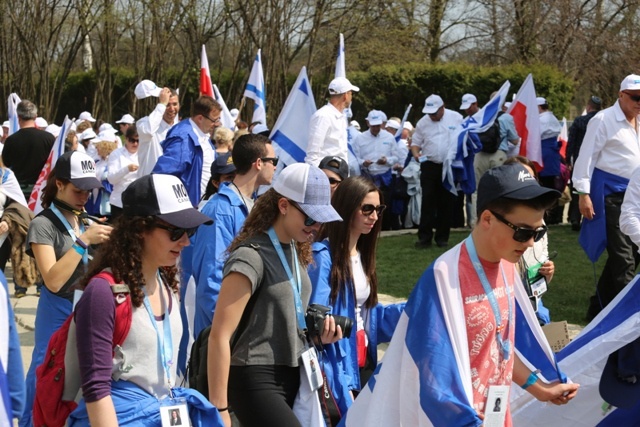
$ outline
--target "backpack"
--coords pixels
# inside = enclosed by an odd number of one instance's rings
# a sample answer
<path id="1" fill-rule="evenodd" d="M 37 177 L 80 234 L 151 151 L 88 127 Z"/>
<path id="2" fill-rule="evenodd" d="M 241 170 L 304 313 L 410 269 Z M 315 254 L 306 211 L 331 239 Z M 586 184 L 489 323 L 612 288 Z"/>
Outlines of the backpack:
<path id="1" fill-rule="evenodd" d="M 72 313 L 63 324 L 51 337 L 45 355 L 44 361 L 36 370 L 36 389 L 33 410 L 33 425 L 40 427 L 60 427 L 64 426 L 70 413 L 78 406 L 77 401 L 81 386 L 81 382 L 77 356 L 77 345 L 75 331 L 74 313 Z M 129 287 L 124 284 L 116 284 L 113 275 L 110 271 L 105 270 L 93 277 L 106 280 L 110 283 L 112 292 L 116 302 L 115 319 L 115 325 L 113 337 L 113 347 L 122 345 L 130 329 L 132 320 L 132 308 Z"/>
<path id="2" fill-rule="evenodd" d="M 492 154 L 498 150 L 501 143 L 500 132 L 500 125 L 498 119 L 505 112 L 499 111 L 491 127 L 484 132 L 477 134 L 482 144 L 481 152 Z"/>

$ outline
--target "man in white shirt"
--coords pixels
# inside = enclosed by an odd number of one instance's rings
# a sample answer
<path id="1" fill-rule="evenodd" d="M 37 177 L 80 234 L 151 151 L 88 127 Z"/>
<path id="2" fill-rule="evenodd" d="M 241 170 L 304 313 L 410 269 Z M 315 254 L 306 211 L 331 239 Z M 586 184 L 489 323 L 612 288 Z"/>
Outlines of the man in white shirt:
<path id="1" fill-rule="evenodd" d="M 387 131 L 382 130 L 384 116 L 382 112 L 377 110 L 371 110 L 366 119 L 368 129 L 357 137 L 354 144 L 354 151 L 363 175 L 368 175 L 375 184 L 381 190 L 385 202 L 390 204 L 391 200 L 392 167 L 400 161 L 401 154 L 394 137 Z M 391 216 L 388 214 L 383 214 L 382 219 L 382 229 L 387 230 L 391 229 Z"/>
<path id="2" fill-rule="evenodd" d="M 348 160 L 347 127 L 347 120 L 343 111 L 351 104 L 353 92 L 358 92 L 359 88 L 353 85 L 345 77 L 339 77 L 332 80 L 329 86 L 330 99 L 328 104 L 316 111 L 311 118 L 309 125 L 309 135 L 305 162 L 316 167 L 325 156 L 337 156 Z"/>
<path id="3" fill-rule="evenodd" d="M 554 189 L 563 192 L 566 185 L 561 176 L 561 156 L 560 151 L 561 143 L 557 140 L 562 129 L 562 125 L 550 110 L 546 99 L 538 96 L 537 101 L 539 113 L 540 125 L 543 168 L 539 173 L 540 184 L 545 187 Z M 564 207 L 556 205 L 545 214 L 545 222 L 548 224 L 557 224 L 562 222 Z"/>
<path id="4" fill-rule="evenodd" d="M 164 153 L 161 144 L 166 137 L 168 130 L 179 121 L 178 115 L 180 107 L 178 95 L 176 91 L 164 86 L 159 95 L 159 102 L 151 114 L 137 121 L 137 127 L 139 138 L 139 143 L 138 156 L 140 169 L 138 173 L 140 177 L 151 173 L 159 157 Z"/>
<path id="5" fill-rule="evenodd" d="M 575 188 L 579 194 L 579 204 L 580 212 L 585 218 L 581 228 L 579 241 L 590 259 L 595 263 L 606 246 L 608 257 L 597 285 L 596 295 L 592 296 L 587 318 L 592 319 L 633 279 L 638 262 L 637 248 L 621 230 L 619 223 L 621 207 L 632 172 L 640 165 L 640 140 L 638 127 L 640 111 L 640 76 L 631 74 L 621 82 L 618 100 L 613 106 L 599 112 L 589 121 L 580 152 L 575 162 L 572 179 Z"/>
<path id="6" fill-rule="evenodd" d="M 421 181 L 422 193 L 421 218 L 418 234 L 419 241 L 415 243 L 417 248 L 429 247 L 433 238 L 439 247 L 446 247 L 448 243 L 455 196 L 444 187 L 442 178 L 443 164 L 449 150 L 450 145 L 463 118 L 459 113 L 445 108 L 443 100 L 440 96 L 433 94 L 426 99 L 425 106 L 422 111 L 426 114 L 417 124 L 412 138 L 411 151 L 414 158 L 421 163 Z"/>

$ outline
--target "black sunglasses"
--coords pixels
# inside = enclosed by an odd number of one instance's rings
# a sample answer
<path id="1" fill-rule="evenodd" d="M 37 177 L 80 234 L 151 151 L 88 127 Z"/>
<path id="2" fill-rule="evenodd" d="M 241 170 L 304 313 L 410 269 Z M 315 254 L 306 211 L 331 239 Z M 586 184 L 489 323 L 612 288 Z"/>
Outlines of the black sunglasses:
<path id="1" fill-rule="evenodd" d="M 379 217 L 386 208 L 386 205 L 380 205 L 376 206 L 372 204 L 363 204 L 360 209 L 363 215 L 368 216 L 369 216 L 375 211 Z"/>
<path id="2" fill-rule="evenodd" d="M 546 225 L 533 229 L 524 227 L 520 227 L 516 226 L 497 213 L 490 211 L 497 219 L 509 227 L 514 230 L 513 238 L 515 241 L 523 243 L 528 241 L 533 238 L 534 242 L 538 242 L 545 235 L 547 231 L 547 227 Z"/>
<path id="3" fill-rule="evenodd" d="M 640 102 L 640 95 L 632 95 L 626 92 L 622 92 L 625 94 L 634 102 Z"/>
<path id="4" fill-rule="evenodd" d="M 306 214 L 296 203 L 290 200 L 289 199 L 289 203 L 295 208 L 299 211 L 305 216 L 304 225 L 308 227 L 315 225 L 317 222 Z"/>
<path id="5" fill-rule="evenodd" d="M 163 229 L 169 231 L 170 235 L 170 240 L 174 242 L 180 240 L 185 233 L 186 233 L 189 238 L 195 234 L 197 227 L 193 228 L 182 228 L 170 226 L 162 224 L 156 223 L 155 227 Z"/>
<path id="6" fill-rule="evenodd" d="M 137 138 L 128 138 L 128 141 L 132 143 L 139 143 L 139 139 Z"/>
<path id="7" fill-rule="evenodd" d="M 333 178 L 329 178 L 329 182 L 331 187 L 334 187 L 338 185 L 343 181 Z"/>
<path id="8" fill-rule="evenodd" d="M 275 168 L 277 166 L 279 159 L 278 157 L 265 157 L 260 159 L 264 162 L 271 162 Z"/>

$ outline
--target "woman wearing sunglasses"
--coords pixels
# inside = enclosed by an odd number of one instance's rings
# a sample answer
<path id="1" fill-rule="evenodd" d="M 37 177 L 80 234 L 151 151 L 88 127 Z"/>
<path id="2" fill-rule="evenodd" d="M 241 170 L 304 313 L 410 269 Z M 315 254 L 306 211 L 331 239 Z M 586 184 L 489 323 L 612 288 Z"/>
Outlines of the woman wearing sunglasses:
<path id="1" fill-rule="evenodd" d="M 69 426 L 101 426 L 130 425 L 161 426 L 161 412 L 167 412 L 166 407 L 186 405 L 193 425 L 218 425 L 217 411 L 197 392 L 176 387 L 176 370 L 179 345 L 182 333 L 178 294 L 178 272 L 176 264 L 182 250 L 189 245 L 189 238 L 201 224 L 211 224 L 211 220 L 192 207 L 183 184 L 176 176 L 151 174 L 134 181 L 122 194 L 123 211 L 121 216 L 117 218 L 109 241 L 102 245 L 83 283 L 84 291 L 75 309 L 77 348 L 83 398 L 69 419 Z M 123 321 L 116 314 L 116 302 L 109 281 L 97 275 L 106 270 L 112 272 L 114 283 L 124 283 L 129 288 L 131 308 L 131 325 L 122 344 L 114 349 L 113 337 L 117 322 Z M 206 424 L 201 420 L 207 418 Z"/>
<path id="2" fill-rule="evenodd" d="M 404 307 L 404 303 L 384 306 L 378 303 L 376 265 L 376 253 L 377 241 L 381 228 L 380 219 L 385 209 L 380 190 L 369 180 L 363 177 L 350 177 L 343 181 L 333 194 L 332 204 L 344 222 L 324 224 L 319 235 L 321 240 L 313 245 L 314 262 L 309 271 L 313 287 L 311 302 L 332 307 L 332 314 L 352 318 L 355 330 L 346 339 L 325 347 L 322 365 L 340 410 L 343 415 L 354 399 L 353 392 L 358 392 L 367 381 L 377 363 L 377 344 L 389 341 Z"/>
<path id="3" fill-rule="evenodd" d="M 306 328 L 305 315 L 312 287 L 306 269 L 311 261 L 311 243 L 322 223 L 342 220 L 331 205 L 330 185 L 325 174 L 316 167 L 301 163 L 286 166 L 270 190 L 257 200 L 242 229 L 229 248 L 229 256 L 224 267 L 222 284 L 215 311 L 209 340 L 208 367 L 209 395 L 211 402 L 218 407 L 227 426 L 231 425 L 228 409 L 233 410 L 244 427 L 261 426 L 293 426 L 308 425 L 309 419 L 298 420 L 292 409 L 297 393 L 307 379 L 303 361 L 312 351 L 304 332 Z M 341 329 L 336 326 L 333 318 L 328 317 L 318 338 L 327 343 L 334 342 L 342 337 Z M 317 361 L 308 366 L 317 366 Z"/>

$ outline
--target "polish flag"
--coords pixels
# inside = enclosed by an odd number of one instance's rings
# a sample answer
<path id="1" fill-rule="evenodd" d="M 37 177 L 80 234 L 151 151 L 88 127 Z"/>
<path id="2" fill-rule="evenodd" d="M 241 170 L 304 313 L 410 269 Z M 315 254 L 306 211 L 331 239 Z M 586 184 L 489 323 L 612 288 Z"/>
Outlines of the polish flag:
<path id="1" fill-rule="evenodd" d="M 212 97 L 212 98 L 216 99 L 213 88 L 210 73 L 208 60 L 206 52 L 205 45 L 202 45 L 201 61 L 200 82 L 200 94 Z"/>
<path id="2" fill-rule="evenodd" d="M 507 112 L 513 116 L 517 132 L 521 139 L 520 151 L 519 154 L 526 157 L 538 165 L 539 170 L 543 167 L 540 130 L 539 114 L 536 99 L 536 93 L 532 75 L 529 74 L 520 88 L 515 98 Z"/>
<path id="3" fill-rule="evenodd" d="M 563 117 L 562 122 L 562 128 L 558 138 L 561 144 L 560 153 L 563 159 L 566 159 L 566 151 L 568 140 L 568 132 L 567 121 L 565 117 Z"/>

